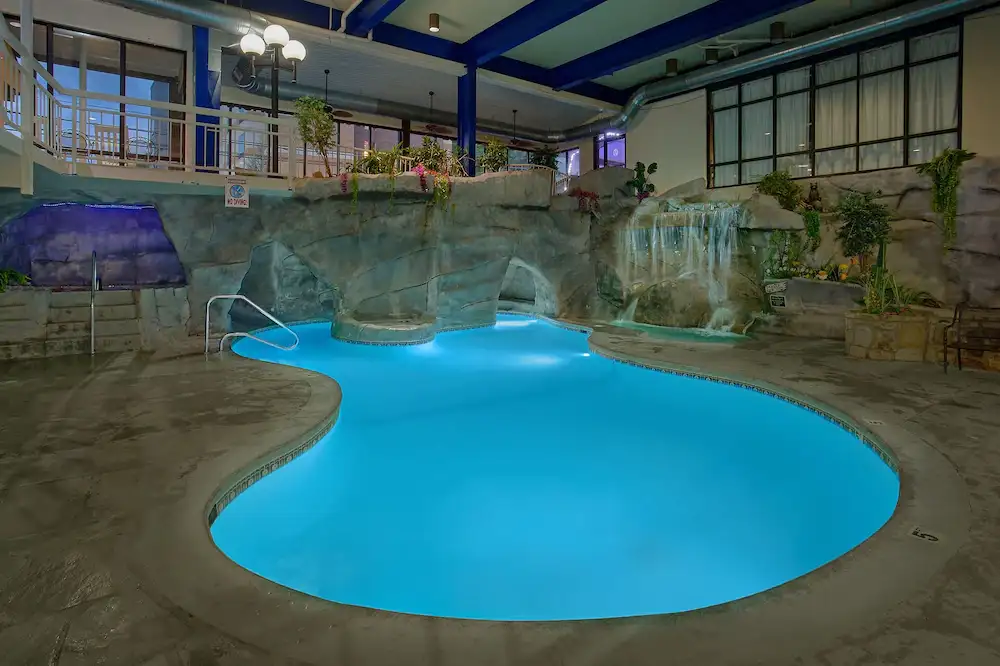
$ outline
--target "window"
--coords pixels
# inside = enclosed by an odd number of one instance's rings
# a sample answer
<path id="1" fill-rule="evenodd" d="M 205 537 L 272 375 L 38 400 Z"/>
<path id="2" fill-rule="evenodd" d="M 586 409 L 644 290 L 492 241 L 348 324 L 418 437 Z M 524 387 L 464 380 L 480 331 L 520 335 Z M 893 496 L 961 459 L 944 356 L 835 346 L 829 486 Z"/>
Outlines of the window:
<path id="1" fill-rule="evenodd" d="M 557 168 L 556 182 L 558 191 L 563 193 L 568 187 L 568 176 L 580 176 L 580 148 L 574 148 L 569 150 L 563 151 L 557 154 L 556 160 Z"/>
<path id="2" fill-rule="evenodd" d="M 595 162 L 596 168 L 618 166 L 622 167 L 626 165 L 625 158 L 625 135 L 613 132 L 608 132 L 595 138 Z"/>
<path id="3" fill-rule="evenodd" d="M 70 89 L 82 89 L 88 92 L 181 104 L 185 103 L 186 54 L 172 49 L 141 44 L 37 21 L 34 27 L 34 49 L 36 58 L 60 84 Z M 91 153 L 94 163 L 126 158 L 183 161 L 183 135 L 180 125 L 169 120 L 181 120 L 180 115 L 142 105 L 124 105 L 114 101 L 91 99 L 78 112 L 74 129 L 73 109 L 67 96 L 54 92 L 55 98 L 63 103 L 61 119 L 51 131 L 62 134 L 63 144 Z M 15 31 L 20 29 L 17 17 L 7 17 L 8 23 Z"/>
<path id="4" fill-rule="evenodd" d="M 774 170 L 784 170 L 795 178 L 875 170 L 917 164 L 928 160 L 945 148 L 959 146 L 960 57 L 961 27 L 956 27 L 865 48 L 849 54 L 711 90 L 708 122 L 709 180 L 712 188 L 755 183 Z"/>

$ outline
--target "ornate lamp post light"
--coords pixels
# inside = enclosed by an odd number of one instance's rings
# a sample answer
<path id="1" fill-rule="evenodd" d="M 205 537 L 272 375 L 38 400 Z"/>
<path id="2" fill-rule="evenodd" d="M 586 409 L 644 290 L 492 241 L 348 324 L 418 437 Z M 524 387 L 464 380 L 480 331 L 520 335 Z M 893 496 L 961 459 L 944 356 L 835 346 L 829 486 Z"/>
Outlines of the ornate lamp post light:
<path id="1" fill-rule="evenodd" d="M 296 40 L 291 40 L 286 29 L 278 24 L 270 24 L 264 31 L 262 36 L 252 33 L 245 34 L 240 42 L 240 48 L 246 54 L 251 56 L 251 63 L 258 56 L 269 53 L 271 58 L 271 117 L 277 118 L 279 113 L 279 82 L 280 62 L 282 58 L 292 63 L 293 76 L 292 81 L 297 81 L 297 64 L 305 59 L 306 50 L 303 44 Z M 269 170 L 273 175 L 278 173 L 278 146 L 277 125 L 270 125 L 271 136 Z"/>

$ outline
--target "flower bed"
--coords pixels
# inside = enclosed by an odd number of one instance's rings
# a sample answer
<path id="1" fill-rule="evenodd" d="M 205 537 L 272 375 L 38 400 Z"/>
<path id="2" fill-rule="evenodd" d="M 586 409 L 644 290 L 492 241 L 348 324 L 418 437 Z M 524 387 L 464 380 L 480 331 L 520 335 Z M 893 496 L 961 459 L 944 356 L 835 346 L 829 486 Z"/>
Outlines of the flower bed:
<path id="1" fill-rule="evenodd" d="M 853 311 L 845 314 L 845 350 L 849 357 L 876 360 L 903 361 L 919 362 L 935 360 L 937 355 L 930 344 L 932 339 L 932 322 L 937 320 L 924 312 L 912 311 L 896 314 L 884 314 L 876 315 Z"/>

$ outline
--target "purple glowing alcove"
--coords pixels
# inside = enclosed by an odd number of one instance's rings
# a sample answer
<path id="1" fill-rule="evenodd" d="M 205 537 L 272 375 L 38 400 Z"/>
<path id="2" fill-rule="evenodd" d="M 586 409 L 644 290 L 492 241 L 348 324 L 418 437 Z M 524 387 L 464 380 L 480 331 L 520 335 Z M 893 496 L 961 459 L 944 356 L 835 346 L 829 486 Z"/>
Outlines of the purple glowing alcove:
<path id="1" fill-rule="evenodd" d="M 93 252 L 97 253 L 99 276 L 104 289 L 182 285 L 186 284 L 184 271 L 175 249 L 165 232 L 159 215 L 154 207 L 145 205 L 56 203 L 45 203 L 0 228 L 0 267 L 11 268 L 29 274 L 34 286 L 74 288 L 90 286 Z"/>

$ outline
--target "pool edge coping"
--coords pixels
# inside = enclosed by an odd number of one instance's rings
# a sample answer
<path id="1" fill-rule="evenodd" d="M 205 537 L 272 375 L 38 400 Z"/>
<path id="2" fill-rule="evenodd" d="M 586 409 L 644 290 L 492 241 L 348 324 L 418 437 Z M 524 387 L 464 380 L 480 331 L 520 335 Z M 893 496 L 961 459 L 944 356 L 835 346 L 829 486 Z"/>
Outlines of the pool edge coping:
<path id="1" fill-rule="evenodd" d="M 635 625 L 641 628 L 649 626 L 651 631 L 673 632 L 673 628 L 694 626 L 715 631 L 717 623 L 740 623 L 763 608 L 766 615 L 782 612 L 786 605 L 801 604 L 803 593 L 816 602 L 815 594 L 808 589 L 814 585 L 829 586 L 831 577 L 851 576 L 860 559 L 866 562 L 874 556 L 886 557 L 884 552 L 903 545 L 898 542 L 901 524 L 910 518 L 912 497 L 905 497 L 904 489 L 912 490 L 906 474 L 900 476 L 900 496 L 895 510 L 890 520 L 871 536 L 853 549 L 829 563 L 789 582 L 742 599 L 738 599 L 715 606 L 682 613 L 594 620 L 575 620 L 540 622 L 514 622 L 458 620 L 425 616 L 415 616 L 344 605 L 284 587 L 279 583 L 258 576 L 228 558 L 214 542 L 207 525 L 208 509 L 203 513 L 206 536 L 211 547 L 225 562 L 227 576 L 239 579 L 252 579 L 255 587 L 268 590 L 266 594 L 270 596 L 273 590 L 279 590 L 286 596 L 326 608 L 331 617 L 366 616 L 379 623 L 386 622 L 385 631 L 392 633 L 399 622 L 443 622 L 456 627 L 472 624 L 505 627 L 515 626 L 517 632 L 543 627 L 562 627 L 586 634 L 596 625 L 610 626 Z M 653 370 L 693 376 L 725 383 L 734 382 L 754 390 L 756 380 L 735 379 L 720 373 L 713 373 L 613 352 L 593 342 L 588 335 L 588 347 L 609 360 L 631 364 Z M 209 505 L 225 494 L 226 479 L 249 477 L 266 465 L 256 464 L 263 459 L 278 459 L 286 452 L 302 445 L 304 440 L 311 440 L 310 444 L 281 465 L 286 463 L 315 444 L 333 425 L 339 412 L 339 404 L 326 430 L 317 436 L 308 435 L 273 449 L 228 475 L 216 485 L 217 489 Z M 929 572 L 925 580 L 938 571 L 964 543 L 968 530 L 969 514 L 967 502 L 960 523 L 948 536 L 954 538 L 939 551 L 935 564 L 923 568 Z M 836 412 L 850 424 L 857 422 L 841 410 L 820 400 L 762 382 L 779 399 L 793 398 L 792 402 L 813 410 L 817 409 L 813 399 L 825 408 Z M 530 313 L 499 313 L 541 319 L 561 328 L 593 335 L 593 328 Z M 908 596 L 878 600 L 882 613 Z M 902 462 L 894 455 L 897 464 L 905 474 L 910 463 L 906 455 Z M 336 382 L 335 378 L 308 369 L 295 367 L 308 373 Z M 252 634 L 244 640 L 260 646 L 260 636 Z M 948 470 L 957 477 L 954 468 L 938 453 Z M 859 429 L 877 442 L 882 440 L 863 428 Z M 912 444 L 933 447 L 918 437 Z M 303 658 L 297 647 L 286 654 Z M 854 592 L 868 594 L 871 589 L 858 587 Z M 889 568 L 885 577 L 892 579 L 897 573 Z M 314 434 L 324 426 L 321 422 L 310 431 Z M 264 362 L 257 359 L 240 357 L 249 362 Z M 844 594 L 842 590 L 835 588 L 834 595 Z M 291 648 L 279 639 L 278 643 L 287 648 Z M 896 450 L 883 443 L 891 452 Z M 264 641 L 276 649 L 271 641 Z M 280 464 L 269 471 L 280 469 Z M 646 663 L 644 658 L 635 663 Z"/>

